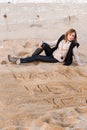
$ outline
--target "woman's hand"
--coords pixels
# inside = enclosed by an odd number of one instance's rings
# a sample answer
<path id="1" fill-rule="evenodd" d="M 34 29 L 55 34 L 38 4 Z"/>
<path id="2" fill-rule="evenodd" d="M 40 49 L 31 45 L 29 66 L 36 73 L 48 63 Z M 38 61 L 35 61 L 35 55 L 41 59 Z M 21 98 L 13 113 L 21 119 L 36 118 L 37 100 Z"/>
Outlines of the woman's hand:
<path id="1" fill-rule="evenodd" d="M 44 42 L 45 41 L 43 41 L 39 43 L 39 48 L 43 48 L 41 47 Z"/>

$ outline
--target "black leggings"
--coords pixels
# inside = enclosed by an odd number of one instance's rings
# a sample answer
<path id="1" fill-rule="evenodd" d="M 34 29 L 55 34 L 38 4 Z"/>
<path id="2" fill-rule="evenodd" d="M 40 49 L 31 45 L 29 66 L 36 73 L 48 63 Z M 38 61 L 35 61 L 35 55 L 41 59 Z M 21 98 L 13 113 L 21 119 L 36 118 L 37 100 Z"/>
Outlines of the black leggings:
<path id="1" fill-rule="evenodd" d="M 39 61 L 52 63 L 60 62 L 58 60 L 54 58 L 52 54 L 53 52 L 49 45 L 47 43 L 43 43 L 41 47 L 43 48 L 37 48 L 33 54 L 32 55 L 32 56 L 24 58 L 22 58 L 20 59 L 21 63 L 26 63 L 28 62 Z M 38 55 L 44 50 L 46 55 Z"/>

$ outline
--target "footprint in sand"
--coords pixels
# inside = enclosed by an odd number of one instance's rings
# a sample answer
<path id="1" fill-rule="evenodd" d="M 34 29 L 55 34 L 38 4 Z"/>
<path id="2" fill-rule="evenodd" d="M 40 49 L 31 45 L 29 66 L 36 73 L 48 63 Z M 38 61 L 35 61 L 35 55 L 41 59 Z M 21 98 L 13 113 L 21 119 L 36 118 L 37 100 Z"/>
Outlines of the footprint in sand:
<path id="1" fill-rule="evenodd" d="M 1 64 L 3 64 L 3 65 L 8 63 L 6 62 L 8 61 L 3 60 L 2 62 L 1 60 Z"/>
<path id="2" fill-rule="evenodd" d="M 29 48 L 30 47 L 32 43 L 28 41 L 27 41 L 23 47 L 25 48 Z"/>
<path id="3" fill-rule="evenodd" d="M 20 57 L 27 55 L 29 55 L 29 52 L 22 51 L 20 52 L 19 52 L 15 55 L 20 56 L 22 56 Z"/>

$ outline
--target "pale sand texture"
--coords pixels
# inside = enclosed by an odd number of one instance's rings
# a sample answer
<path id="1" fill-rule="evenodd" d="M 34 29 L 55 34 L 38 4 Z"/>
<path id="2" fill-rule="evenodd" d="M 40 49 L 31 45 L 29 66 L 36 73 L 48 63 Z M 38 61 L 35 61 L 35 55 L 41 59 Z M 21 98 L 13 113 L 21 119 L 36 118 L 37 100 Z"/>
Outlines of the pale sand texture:
<path id="1" fill-rule="evenodd" d="M 36 62 L 18 65 L 10 64 L 7 59 L 7 55 L 10 54 L 14 56 L 25 57 L 32 54 L 33 51 L 37 48 L 38 44 L 42 39 L 42 35 L 39 39 L 39 31 L 38 35 L 35 31 L 37 38 L 33 39 L 31 36 L 30 39 L 18 40 L 19 39 L 13 40 L 6 40 L 2 41 L 3 48 L 0 48 L 0 130 L 87 130 L 87 65 L 83 66 L 77 66 L 74 64 L 68 67 L 63 65 L 59 63 L 46 63 Z M 54 39 L 55 33 L 57 37 L 57 32 L 58 30 L 58 36 L 63 33 L 63 29 L 70 28 L 71 23 L 77 30 L 78 32 L 79 41 L 81 45 L 79 49 L 79 53 L 81 61 L 87 62 L 87 54 L 86 50 L 87 46 L 87 35 L 86 37 L 87 31 L 86 26 L 87 22 L 86 11 L 85 14 L 80 14 L 78 11 L 76 16 L 72 16 L 72 19 L 68 25 L 68 21 L 69 22 L 67 18 L 61 19 L 58 22 L 55 18 L 50 24 L 46 22 L 45 26 L 47 26 L 46 30 L 50 31 L 49 36 L 47 31 L 47 36 L 43 33 L 44 40 L 50 40 Z M 87 10 L 86 5 L 82 6 L 78 5 L 79 10 Z M 56 30 L 56 27 L 54 23 L 56 23 L 59 28 L 60 29 Z M 33 33 L 31 27 L 29 31 Z M 44 29 L 41 26 L 40 31 Z M 52 28 L 50 30 L 51 24 Z M 25 35 L 27 35 L 26 33 L 25 31 Z"/>

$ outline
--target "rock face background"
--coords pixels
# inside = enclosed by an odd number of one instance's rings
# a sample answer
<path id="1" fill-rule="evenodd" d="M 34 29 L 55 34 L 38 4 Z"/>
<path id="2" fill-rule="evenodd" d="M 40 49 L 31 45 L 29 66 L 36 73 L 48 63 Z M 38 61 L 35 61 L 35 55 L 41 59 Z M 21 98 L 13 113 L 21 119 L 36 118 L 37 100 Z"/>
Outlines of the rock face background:
<path id="1" fill-rule="evenodd" d="M 7 55 L 10 54 L 14 56 L 23 57 L 30 56 L 37 47 L 41 40 L 54 40 L 59 37 L 63 33 L 64 33 L 70 28 L 76 28 L 78 35 L 78 41 L 80 44 L 79 53 L 81 61 L 87 63 L 87 50 L 86 52 L 87 44 L 87 35 L 86 37 L 87 32 L 86 28 L 87 20 L 87 4 L 73 4 L 72 6 L 69 4 L 30 4 L 26 5 L 22 4 L 12 5 L 14 4 L 0 4 L 0 10 L 1 16 L 0 25 L 0 40 L 1 38 L 0 45 L 0 130 L 87 130 L 87 65 L 83 66 L 78 66 L 74 63 L 68 67 L 63 65 L 59 63 L 51 64 L 53 63 L 46 63 L 36 62 L 18 65 L 10 64 L 7 59 Z"/>
<path id="2" fill-rule="evenodd" d="M 32 3 L 30 2 L 34 3 L 32 2 L 37 3 L 67 3 L 65 2 L 74 3 L 87 3 L 87 0 L 72 0 L 74 1 L 70 0 L 0 0 L 0 2 L 1 2 L 5 3 L 3 2 L 7 3 L 5 2 L 11 3 L 9 2 L 14 3 Z"/>
<path id="3" fill-rule="evenodd" d="M 78 33 L 78 37 L 80 42 L 83 43 L 83 37 L 85 42 L 87 39 L 86 34 L 86 30 L 85 26 L 87 22 L 86 18 L 87 14 L 87 5 L 85 4 L 71 4 L 73 5 L 67 3 L 63 4 L 54 3 L 44 4 L 36 4 L 30 3 L 32 4 L 0 4 L 0 39 L 39 39 L 37 40 L 48 39 L 53 40 L 58 38 L 62 33 L 66 32 L 66 30 L 70 28 L 74 28 L 76 29 Z M 81 36 L 83 35 L 84 37 Z"/>

